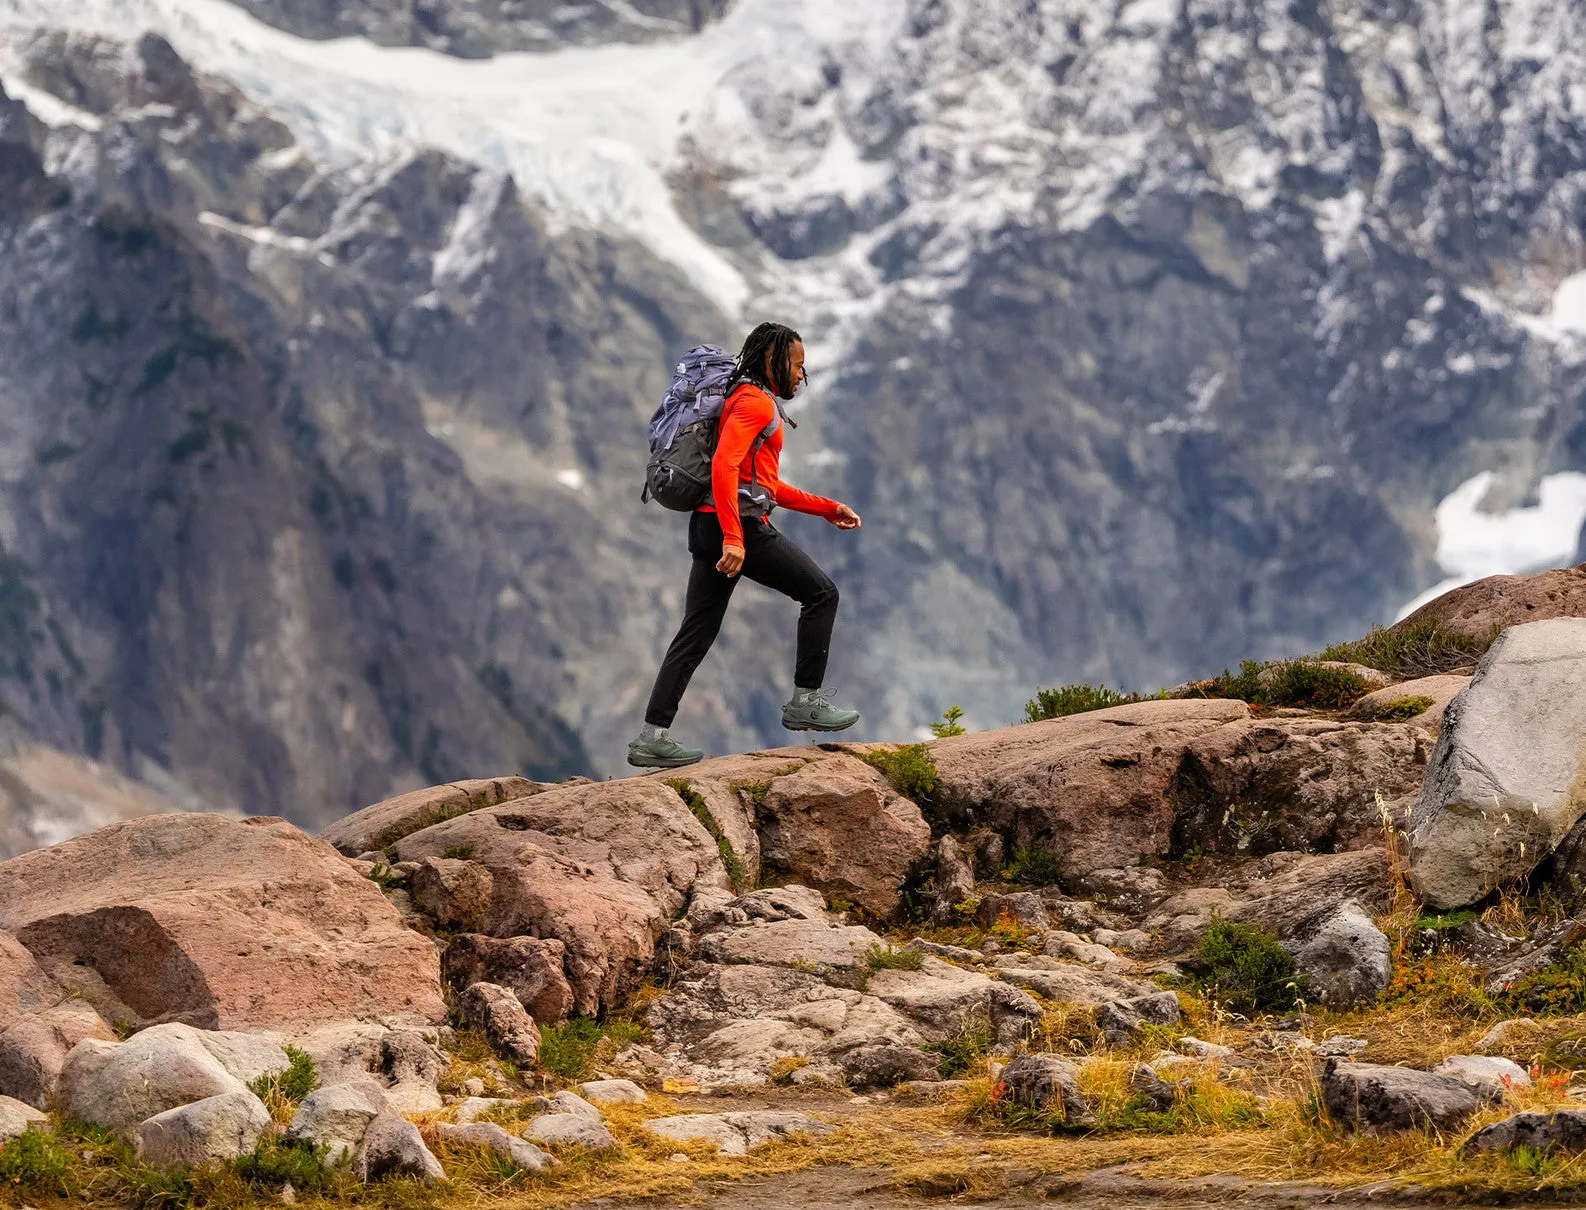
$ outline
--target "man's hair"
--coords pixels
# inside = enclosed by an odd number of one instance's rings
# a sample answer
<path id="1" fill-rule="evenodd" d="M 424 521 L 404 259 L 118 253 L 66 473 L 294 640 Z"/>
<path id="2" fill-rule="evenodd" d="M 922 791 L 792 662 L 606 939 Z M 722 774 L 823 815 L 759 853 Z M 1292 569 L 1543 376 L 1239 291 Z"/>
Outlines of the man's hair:
<path id="1" fill-rule="evenodd" d="M 732 378 L 733 386 L 742 381 L 749 381 L 785 399 L 792 398 L 797 383 L 791 381 L 791 352 L 793 344 L 803 342 L 800 334 L 786 325 L 772 322 L 763 322 L 753 329 L 745 340 L 737 359 L 737 367 Z M 771 359 L 770 379 L 768 381 L 766 364 L 768 352 Z"/>

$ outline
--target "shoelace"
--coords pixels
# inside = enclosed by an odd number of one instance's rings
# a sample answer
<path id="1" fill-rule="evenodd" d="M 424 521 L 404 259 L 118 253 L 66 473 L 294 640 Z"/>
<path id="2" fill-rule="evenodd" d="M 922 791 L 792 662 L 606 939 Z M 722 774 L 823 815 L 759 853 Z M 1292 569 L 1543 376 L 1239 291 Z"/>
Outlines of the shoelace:
<path id="1" fill-rule="evenodd" d="M 805 706 L 823 706 L 829 709 L 832 708 L 832 701 L 829 695 L 831 690 L 824 687 L 811 692 L 802 703 Z"/>

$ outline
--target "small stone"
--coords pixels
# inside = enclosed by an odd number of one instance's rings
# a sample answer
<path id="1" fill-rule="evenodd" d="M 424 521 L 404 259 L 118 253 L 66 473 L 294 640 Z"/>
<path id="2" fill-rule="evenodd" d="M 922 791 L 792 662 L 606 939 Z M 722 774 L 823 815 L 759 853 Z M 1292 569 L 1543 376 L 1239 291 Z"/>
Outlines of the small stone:
<path id="1" fill-rule="evenodd" d="M 1002 953 L 1002 945 L 994 938 L 987 937 L 981 944 L 979 948 L 982 954 L 989 956 L 993 956 Z"/>
<path id="2" fill-rule="evenodd" d="M 1448 1057 L 1430 1069 L 1435 1074 L 1447 1076 L 1478 1089 L 1499 1094 L 1513 1090 L 1532 1087 L 1533 1081 L 1525 1069 L 1507 1058 L 1476 1055 L 1457 1055 Z"/>
<path id="3" fill-rule="evenodd" d="M 19 1100 L 6 1096 L 0 1096 L 0 1145 L 19 1136 L 29 1128 L 48 1129 L 48 1116 L 41 1111 Z"/>
<path id="4" fill-rule="evenodd" d="M 1231 1048 L 1221 1045 L 1207 1042 L 1192 1036 L 1185 1036 L 1178 1038 L 1176 1044 L 1181 1051 L 1194 1058 L 1203 1060 L 1232 1058 L 1235 1053 Z"/>
<path id="5" fill-rule="evenodd" d="M 285 1182 L 282 1187 L 279 1196 L 279 1200 L 286 1205 L 294 1205 L 297 1201 L 296 1191 L 290 1182 Z"/>
<path id="6" fill-rule="evenodd" d="M 615 1147 L 616 1141 L 602 1121 L 598 1120 L 598 1110 L 596 1119 L 576 1113 L 549 1114 L 532 1120 L 524 1134 L 535 1142 L 547 1145 L 575 1145 L 597 1150 Z"/>
<path id="7" fill-rule="evenodd" d="M 469 1097 L 482 1097 L 486 1090 L 485 1082 L 480 1077 L 470 1077 L 463 1082 L 463 1090 Z"/>
<path id="8" fill-rule="evenodd" d="M 1326 1039 L 1316 1046 L 1317 1056 L 1344 1058 L 1363 1052 L 1369 1045 L 1368 1040 L 1345 1035 L 1339 1035 Z"/>
<path id="9" fill-rule="evenodd" d="M 637 1104 L 646 1102 L 648 1098 L 644 1090 L 634 1082 L 624 1079 L 601 1079 L 583 1082 L 580 1086 L 580 1091 L 586 1101 L 595 1105 L 610 1104 Z"/>
<path id="10" fill-rule="evenodd" d="M 678 1152 L 674 1152 L 669 1157 L 670 1162 L 679 1163 L 685 1163 L 690 1162 L 690 1158 L 686 1153 Z"/>

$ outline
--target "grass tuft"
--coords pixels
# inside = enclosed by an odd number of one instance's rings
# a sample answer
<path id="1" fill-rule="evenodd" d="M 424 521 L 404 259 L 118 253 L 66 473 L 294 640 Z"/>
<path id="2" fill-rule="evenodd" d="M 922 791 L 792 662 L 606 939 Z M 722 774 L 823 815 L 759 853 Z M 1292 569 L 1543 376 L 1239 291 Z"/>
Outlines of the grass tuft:
<path id="1" fill-rule="evenodd" d="M 30 1127 L 20 1135 L 0 1146 L 0 1187 L 43 1197 L 71 1198 L 77 1196 L 80 1187 L 73 1159 L 54 1133 Z"/>
<path id="2" fill-rule="evenodd" d="M 685 778 L 668 779 L 666 784 L 676 792 L 691 812 L 716 842 L 722 863 L 734 891 L 741 892 L 750 888 L 750 880 L 747 869 L 722 831 L 703 798 Z"/>
<path id="3" fill-rule="evenodd" d="M 1321 653 L 1320 659 L 1355 663 L 1374 668 L 1405 680 L 1446 673 L 1474 666 L 1496 638 L 1496 630 L 1484 639 L 1473 638 L 1448 627 L 1439 619 L 1427 618 L 1411 625 L 1392 628 L 1374 627 L 1363 639 L 1330 646 Z"/>
<path id="4" fill-rule="evenodd" d="M 1061 858 L 1047 850 L 1028 847 L 1017 847 L 1000 872 L 1002 879 L 1008 882 L 1040 886 L 1052 886 L 1060 880 L 1063 866 Z"/>
<path id="5" fill-rule="evenodd" d="M 644 1027 L 632 1021 L 616 1018 L 601 1021 L 591 1017 L 572 1017 L 562 1026 L 542 1026 L 538 1063 L 543 1070 L 570 1081 L 579 1081 L 591 1078 L 598 1058 L 604 1050 L 613 1053 L 630 1043 L 641 1042 L 648 1036 Z"/>
<path id="6" fill-rule="evenodd" d="M 1392 700 L 1381 705 L 1374 712 L 1374 720 L 1384 722 L 1402 722 L 1418 716 L 1434 705 L 1434 699 L 1423 696 L 1410 696 Z"/>
<path id="7" fill-rule="evenodd" d="M 284 1048 L 290 1063 L 286 1069 L 259 1076 L 248 1084 L 249 1089 L 263 1102 L 277 1121 L 288 1121 L 299 1102 L 320 1085 L 314 1060 L 305 1052 L 289 1045 Z"/>
<path id="8" fill-rule="evenodd" d="M 1197 944 L 1196 954 L 1209 970 L 1197 980 L 1198 987 L 1208 995 L 1243 1014 L 1293 1009 L 1302 996 L 1305 982 L 1292 957 L 1271 933 L 1258 927 L 1219 919 L 1213 922 Z"/>
<path id="9" fill-rule="evenodd" d="M 866 968 L 872 972 L 887 969 L 898 969 L 916 971 L 922 968 L 924 953 L 918 949 L 896 948 L 881 944 L 872 944 L 866 958 Z"/>
<path id="10" fill-rule="evenodd" d="M 913 800 L 923 808 L 929 805 L 938 785 L 938 771 L 924 744 L 916 744 L 889 751 L 878 750 L 860 754 L 860 759 L 878 770 L 898 793 Z"/>
<path id="11" fill-rule="evenodd" d="M 928 1044 L 923 1049 L 939 1055 L 940 1073 L 942 1079 L 960 1079 L 975 1074 L 983 1074 L 986 1058 L 995 1042 L 995 1038 L 987 1022 L 977 1020 L 970 1024 L 954 1038 Z"/>
<path id="12" fill-rule="evenodd" d="M 1280 662 L 1269 669 L 1261 700 L 1263 704 L 1321 709 L 1344 709 L 1371 691 L 1372 687 L 1356 673 L 1344 668 L 1332 667 L 1316 661 L 1303 659 Z"/>
<path id="13" fill-rule="evenodd" d="M 1159 700 L 1167 697 L 1165 690 L 1146 697 L 1138 693 L 1117 691 L 1104 687 L 1081 683 L 1046 689 L 1038 689 L 1035 697 L 1025 704 L 1025 722 L 1036 722 L 1148 700 Z"/>

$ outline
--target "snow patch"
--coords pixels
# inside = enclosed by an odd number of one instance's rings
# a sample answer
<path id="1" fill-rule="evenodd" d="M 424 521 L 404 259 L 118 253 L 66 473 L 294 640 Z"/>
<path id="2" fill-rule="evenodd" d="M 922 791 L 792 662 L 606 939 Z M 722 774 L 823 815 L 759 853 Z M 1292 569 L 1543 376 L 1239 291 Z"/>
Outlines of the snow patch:
<path id="1" fill-rule="evenodd" d="M 1401 619 L 1448 590 L 1491 575 L 1520 574 L 1572 562 L 1582 526 L 1586 521 L 1586 473 L 1564 472 L 1543 476 L 1538 490 L 1538 503 L 1497 513 L 1483 511 L 1480 507 L 1497 475 L 1487 470 L 1462 483 L 1437 506 L 1435 519 L 1439 540 L 1435 558 L 1448 577 L 1404 605 L 1395 618 Z"/>

